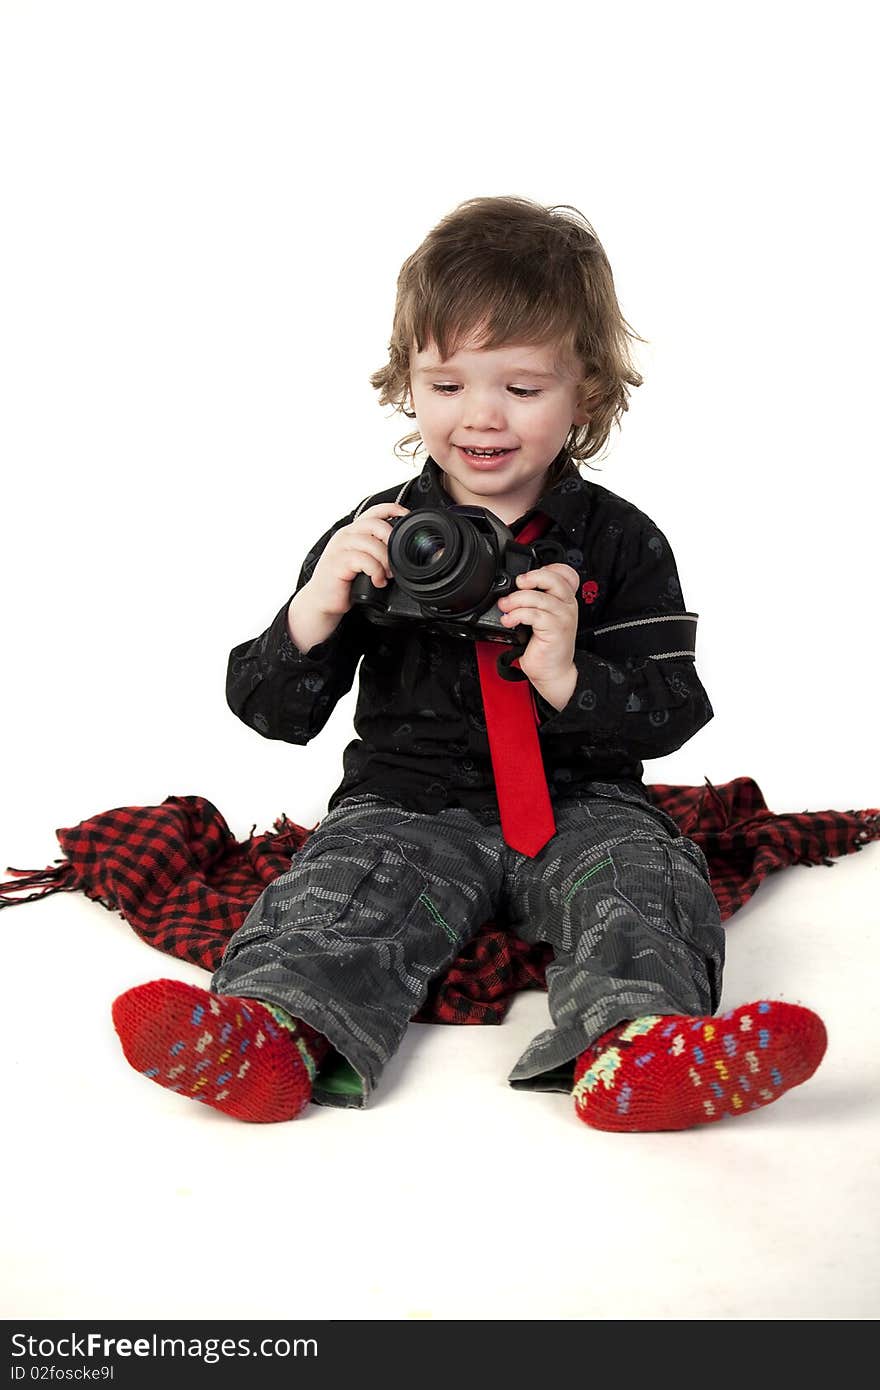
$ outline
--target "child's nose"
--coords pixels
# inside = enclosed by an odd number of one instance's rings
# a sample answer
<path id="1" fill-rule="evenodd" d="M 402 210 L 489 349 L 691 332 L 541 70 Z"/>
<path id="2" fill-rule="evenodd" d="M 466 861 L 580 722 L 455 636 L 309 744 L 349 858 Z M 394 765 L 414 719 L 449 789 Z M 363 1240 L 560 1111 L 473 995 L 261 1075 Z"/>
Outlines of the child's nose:
<path id="1" fill-rule="evenodd" d="M 502 426 L 505 420 L 503 404 L 495 395 L 476 393 L 471 393 L 465 402 L 462 420 L 463 425 L 468 426 L 476 430 Z"/>

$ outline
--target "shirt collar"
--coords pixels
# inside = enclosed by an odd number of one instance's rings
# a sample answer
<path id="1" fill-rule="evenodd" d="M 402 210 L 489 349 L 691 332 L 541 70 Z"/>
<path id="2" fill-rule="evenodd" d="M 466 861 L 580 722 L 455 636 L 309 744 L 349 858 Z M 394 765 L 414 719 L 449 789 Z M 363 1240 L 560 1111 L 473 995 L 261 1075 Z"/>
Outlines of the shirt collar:
<path id="1" fill-rule="evenodd" d="M 581 528 L 590 500 L 590 482 L 579 476 L 569 475 L 560 480 L 539 498 L 534 508 L 518 520 L 512 529 L 516 529 L 537 512 L 544 512 L 567 534 L 573 534 Z M 421 507 L 441 509 L 454 505 L 454 501 L 444 486 L 442 470 L 433 458 L 429 455 L 420 474 L 407 490 L 406 503 L 410 508 Z"/>

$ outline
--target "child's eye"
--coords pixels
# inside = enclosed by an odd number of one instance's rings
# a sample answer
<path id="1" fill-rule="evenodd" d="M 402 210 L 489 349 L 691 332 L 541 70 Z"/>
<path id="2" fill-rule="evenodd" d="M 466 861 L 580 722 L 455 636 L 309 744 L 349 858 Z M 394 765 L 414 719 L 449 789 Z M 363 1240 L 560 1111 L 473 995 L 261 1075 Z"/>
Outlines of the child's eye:
<path id="1" fill-rule="evenodd" d="M 508 389 L 516 396 L 520 398 L 536 397 L 541 393 L 540 389 L 534 388 L 527 388 L 509 387 Z M 446 383 L 447 384 L 433 383 L 432 390 L 440 394 L 450 394 L 459 390 L 459 388 L 456 384 Z"/>

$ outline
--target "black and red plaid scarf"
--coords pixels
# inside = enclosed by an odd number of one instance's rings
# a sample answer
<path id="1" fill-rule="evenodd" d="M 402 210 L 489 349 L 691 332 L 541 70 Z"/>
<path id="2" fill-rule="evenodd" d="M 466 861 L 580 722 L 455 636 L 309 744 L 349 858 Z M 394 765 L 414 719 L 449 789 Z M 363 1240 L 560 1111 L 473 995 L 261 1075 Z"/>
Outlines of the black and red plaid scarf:
<path id="1" fill-rule="evenodd" d="M 66 858 L 41 871 L 7 869 L 15 878 L 0 883 L 0 909 L 63 891 L 79 891 L 119 913 L 150 946 L 214 971 L 228 942 L 265 886 L 285 871 L 310 832 L 282 815 L 268 831 L 237 842 L 220 812 L 202 796 L 170 796 L 159 806 L 117 808 L 55 832 Z M 880 837 L 880 810 L 774 813 L 768 810 L 757 783 L 743 776 L 715 788 L 707 779 L 703 787 L 655 784 L 645 787 L 650 798 L 704 851 L 723 922 L 749 899 L 767 874 L 793 864 L 825 864 Z M 517 990 L 545 987 L 545 968 L 552 956 L 551 947 L 527 945 L 495 922 L 487 922 L 433 987 L 416 1021 L 468 1024 L 501 1023 Z"/>

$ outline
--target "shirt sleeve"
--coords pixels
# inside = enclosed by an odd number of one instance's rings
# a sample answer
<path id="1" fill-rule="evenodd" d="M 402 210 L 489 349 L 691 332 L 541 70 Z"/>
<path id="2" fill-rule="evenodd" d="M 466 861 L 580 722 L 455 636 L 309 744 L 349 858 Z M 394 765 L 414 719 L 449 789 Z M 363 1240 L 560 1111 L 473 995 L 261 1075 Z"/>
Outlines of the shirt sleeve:
<path id="1" fill-rule="evenodd" d="M 353 521 L 354 511 L 331 526 L 305 557 L 294 592 L 276 615 L 269 627 L 260 635 L 233 648 L 227 661 L 226 700 L 237 717 L 264 737 L 304 745 L 321 731 L 341 697 L 351 689 L 365 642 L 364 623 L 360 611 L 349 610 L 329 637 L 303 654 L 290 639 L 286 618 L 290 601 L 311 576 L 323 550 L 336 531 Z"/>
<path id="2" fill-rule="evenodd" d="M 601 644 L 588 624 L 579 628 L 574 657 L 578 679 L 570 702 L 559 712 L 535 693 L 542 737 L 580 732 L 597 748 L 613 746 L 642 761 L 658 758 L 676 751 L 714 716 L 709 698 L 697 674 L 693 655 L 676 652 L 680 642 L 663 640 L 663 633 L 680 638 L 683 626 L 673 620 L 686 613 L 675 560 L 666 536 L 641 512 L 623 532 L 617 556 L 610 566 L 609 592 L 600 627 L 613 629 L 613 656 L 600 655 L 596 648 Z M 646 631 L 654 635 L 655 657 L 625 653 L 628 640 L 636 647 L 643 645 Z M 645 619 L 673 619 L 645 624 Z"/>

